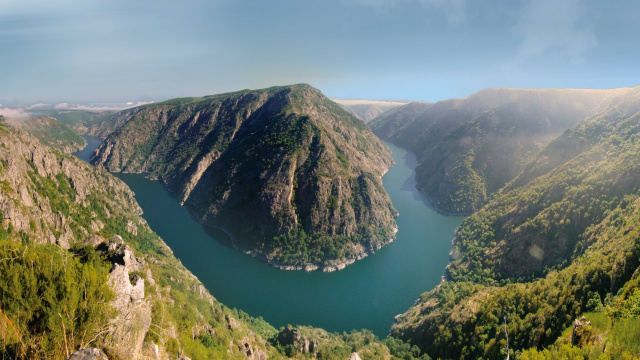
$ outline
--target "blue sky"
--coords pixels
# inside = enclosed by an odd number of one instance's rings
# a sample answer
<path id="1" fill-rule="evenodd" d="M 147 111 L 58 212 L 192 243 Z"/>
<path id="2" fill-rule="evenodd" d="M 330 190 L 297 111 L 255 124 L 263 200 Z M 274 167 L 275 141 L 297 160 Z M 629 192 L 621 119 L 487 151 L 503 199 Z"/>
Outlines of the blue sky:
<path id="1" fill-rule="evenodd" d="M 0 0 L 0 105 L 67 102 L 116 102 L 212 94 L 235 90 L 305 82 L 317 87 L 330 97 L 365 99 L 400 99 L 432 101 L 454 97 L 463 97 L 486 87 L 521 87 L 608 88 L 640 85 L 640 20 L 640 1 L 537 0 L 504 1 L 460 0 L 209 0 L 181 1 L 147 0 Z"/>

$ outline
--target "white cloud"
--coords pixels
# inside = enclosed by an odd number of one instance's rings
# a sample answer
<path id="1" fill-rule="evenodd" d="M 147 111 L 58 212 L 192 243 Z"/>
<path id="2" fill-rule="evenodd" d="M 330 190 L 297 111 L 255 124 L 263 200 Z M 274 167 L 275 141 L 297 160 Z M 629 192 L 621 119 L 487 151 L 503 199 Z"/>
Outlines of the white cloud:
<path id="1" fill-rule="evenodd" d="M 17 108 L 17 109 L 5 107 L 0 106 L 0 115 L 2 115 L 8 118 L 24 118 L 29 117 L 29 113 L 28 115 L 24 110 Z"/>
<path id="2" fill-rule="evenodd" d="M 122 103 L 102 104 L 87 104 L 89 105 L 78 104 L 60 103 L 54 106 L 55 109 L 64 110 L 76 110 L 99 111 L 106 111 L 121 110 L 125 109 L 139 106 L 147 104 L 154 103 L 154 101 L 139 101 L 135 103 L 131 102 Z"/>
<path id="3" fill-rule="evenodd" d="M 515 30 L 520 42 L 513 60 L 516 65 L 521 65 L 525 62 L 540 57 L 552 57 L 560 61 L 570 61 L 575 64 L 583 61 L 587 52 L 598 44 L 592 29 L 583 21 L 584 15 L 584 8 L 581 0 L 528 0 Z"/>
<path id="4" fill-rule="evenodd" d="M 29 110 L 46 109 L 52 108 L 50 104 L 41 103 L 37 103 L 29 106 L 24 107 Z"/>

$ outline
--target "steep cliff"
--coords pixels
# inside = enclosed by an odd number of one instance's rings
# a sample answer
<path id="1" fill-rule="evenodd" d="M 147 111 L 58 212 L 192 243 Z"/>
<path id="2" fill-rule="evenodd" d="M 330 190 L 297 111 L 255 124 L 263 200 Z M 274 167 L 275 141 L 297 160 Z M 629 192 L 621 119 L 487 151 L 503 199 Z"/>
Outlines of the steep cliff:
<path id="1" fill-rule="evenodd" d="M 630 89 L 595 90 L 548 89 L 485 89 L 464 99 L 445 100 L 434 104 L 413 103 L 392 110 L 373 121 L 371 126 L 376 134 L 399 145 L 407 147 L 417 153 L 419 164 L 416 170 L 417 187 L 428 196 L 441 212 L 456 214 L 469 214 L 475 212 L 487 202 L 494 193 L 517 175 L 524 167 L 544 146 L 578 121 L 592 115 L 605 108 L 618 97 L 626 93 Z"/>
<path id="2" fill-rule="evenodd" d="M 92 162 L 114 172 L 143 172 L 160 179 L 181 204 L 189 206 L 197 218 L 206 225 L 221 228 L 233 236 L 234 245 L 279 267 L 287 269 L 321 269 L 327 271 L 339 269 L 375 251 L 393 239 L 396 227 L 393 218 L 396 213 L 382 185 L 381 177 L 393 163 L 389 151 L 364 124 L 308 85 L 294 85 L 253 91 L 249 90 L 200 98 L 175 99 L 160 103 L 127 110 L 114 116 L 115 121 L 122 123 L 95 152 Z"/>

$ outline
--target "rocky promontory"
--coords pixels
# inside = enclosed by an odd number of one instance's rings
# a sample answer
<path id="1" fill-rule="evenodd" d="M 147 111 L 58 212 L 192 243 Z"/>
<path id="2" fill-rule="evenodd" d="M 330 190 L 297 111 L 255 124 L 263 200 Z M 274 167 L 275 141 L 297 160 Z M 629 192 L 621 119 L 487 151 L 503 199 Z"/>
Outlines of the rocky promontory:
<path id="1" fill-rule="evenodd" d="M 182 205 L 187 205 L 202 224 L 222 229 L 231 236 L 234 247 L 282 269 L 331 271 L 338 270 L 376 251 L 394 239 L 396 228 L 394 218 L 396 212 L 382 184 L 381 177 L 393 163 L 388 149 L 363 123 L 309 85 L 294 85 L 252 91 L 248 90 L 206 97 L 177 99 L 127 110 L 113 117 L 122 123 L 97 150 L 91 161 L 110 171 L 144 173 L 160 180 Z"/>

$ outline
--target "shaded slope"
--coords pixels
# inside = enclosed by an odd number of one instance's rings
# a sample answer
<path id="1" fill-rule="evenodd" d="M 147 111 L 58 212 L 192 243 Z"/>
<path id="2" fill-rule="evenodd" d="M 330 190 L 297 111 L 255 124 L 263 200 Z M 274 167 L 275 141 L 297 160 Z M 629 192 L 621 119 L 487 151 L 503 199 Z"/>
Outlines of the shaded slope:
<path id="1" fill-rule="evenodd" d="M 372 122 L 371 126 L 378 135 L 402 146 L 407 146 L 418 154 L 420 165 L 415 169 L 418 186 L 432 201 L 437 208 L 445 213 L 468 214 L 477 210 L 486 203 L 491 195 L 518 174 L 529 161 L 549 142 L 578 121 L 606 107 L 617 97 L 630 89 L 598 90 L 532 89 L 487 89 L 463 99 L 444 100 L 430 106 L 424 105 L 395 109 Z"/>

